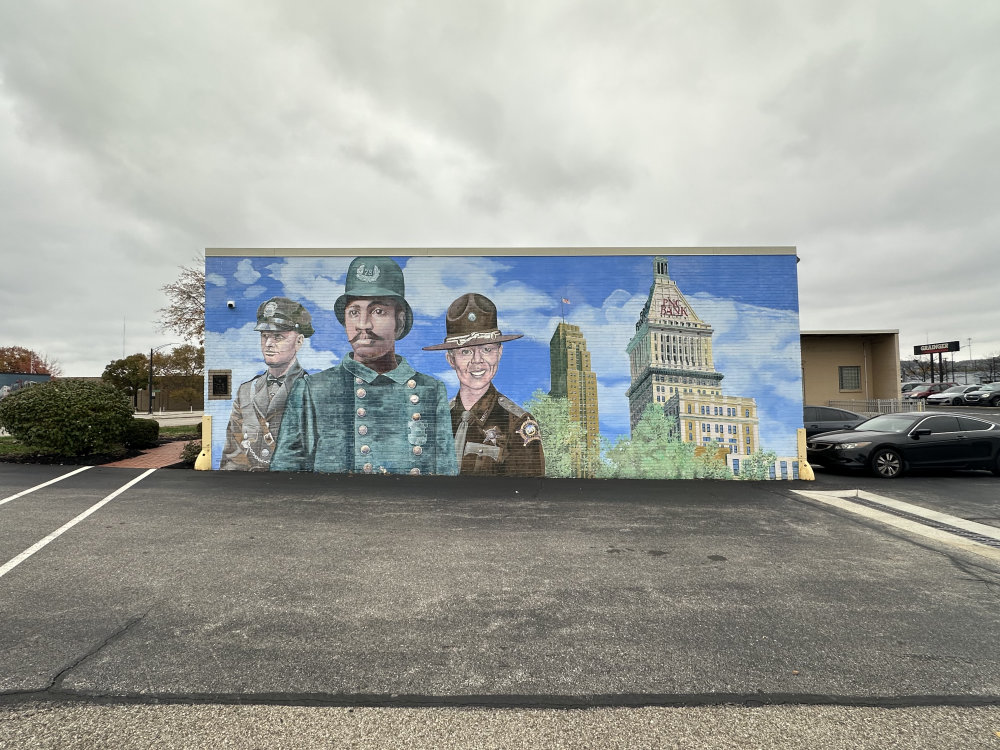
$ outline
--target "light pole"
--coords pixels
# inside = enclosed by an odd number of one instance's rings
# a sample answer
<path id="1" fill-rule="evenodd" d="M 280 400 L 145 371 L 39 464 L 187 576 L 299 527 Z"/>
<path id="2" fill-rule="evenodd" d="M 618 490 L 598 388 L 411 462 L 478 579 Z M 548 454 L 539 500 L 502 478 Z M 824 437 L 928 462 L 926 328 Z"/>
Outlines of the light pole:
<path id="1" fill-rule="evenodd" d="M 969 380 L 968 376 L 969 372 L 972 368 L 972 347 L 971 342 L 972 340 L 971 337 L 967 339 L 968 343 L 969 351 L 969 364 L 967 369 L 966 384 L 968 384 Z"/>
<path id="2" fill-rule="evenodd" d="M 153 415 L 153 354 L 161 349 L 172 346 L 179 345 L 176 343 L 169 343 L 150 349 L 149 371 L 148 380 L 148 414 Z"/>

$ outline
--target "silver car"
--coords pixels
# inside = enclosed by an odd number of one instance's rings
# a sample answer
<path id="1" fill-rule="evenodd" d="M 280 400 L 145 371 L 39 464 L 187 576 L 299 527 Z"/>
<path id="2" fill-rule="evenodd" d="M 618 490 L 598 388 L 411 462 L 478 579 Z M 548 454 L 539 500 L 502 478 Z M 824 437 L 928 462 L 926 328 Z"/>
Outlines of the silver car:
<path id="1" fill-rule="evenodd" d="M 926 401 L 928 407 L 947 405 L 962 405 L 966 403 L 964 395 L 981 387 L 978 385 L 956 385 L 938 393 L 931 394 L 927 396 Z"/>

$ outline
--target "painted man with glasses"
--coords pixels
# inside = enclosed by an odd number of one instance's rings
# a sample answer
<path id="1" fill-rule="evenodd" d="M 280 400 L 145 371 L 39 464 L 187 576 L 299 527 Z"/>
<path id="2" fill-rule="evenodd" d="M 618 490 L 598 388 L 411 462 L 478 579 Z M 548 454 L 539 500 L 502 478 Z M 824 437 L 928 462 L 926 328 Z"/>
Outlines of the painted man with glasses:
<path id="1" fill-rule="evenodd" d="M 503 476 L 545 476 L 544 456 L 539 425 L 532 415 L 498 391 L 492 381 L 497 372 L 505 342 L 521 338 L 521 334 L 503 334 L 498 327 L 497 309 L 493 302 L 481 294 L 470 293 L 461 296 L 450 305 L 446 313 L 446 337 L 443 343 L 422 348 L 433 351 L 444 350 L 449 364 L 455 371 L 460 383 L 459 393 L 451 400 L 451 421 L 454 432 L 456 455 L 462 475 Z"/>

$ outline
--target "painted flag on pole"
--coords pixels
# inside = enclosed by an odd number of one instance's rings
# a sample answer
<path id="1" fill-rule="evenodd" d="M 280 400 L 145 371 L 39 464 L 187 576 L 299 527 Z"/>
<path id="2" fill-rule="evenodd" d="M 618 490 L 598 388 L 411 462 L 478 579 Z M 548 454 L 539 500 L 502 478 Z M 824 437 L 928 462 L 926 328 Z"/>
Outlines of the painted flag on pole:
<path id="1" fill-rule="evenodd" d="M 565 298 L 562 298 L 561 301 L 565 304 L 571 304 L 569 299 Z"/>

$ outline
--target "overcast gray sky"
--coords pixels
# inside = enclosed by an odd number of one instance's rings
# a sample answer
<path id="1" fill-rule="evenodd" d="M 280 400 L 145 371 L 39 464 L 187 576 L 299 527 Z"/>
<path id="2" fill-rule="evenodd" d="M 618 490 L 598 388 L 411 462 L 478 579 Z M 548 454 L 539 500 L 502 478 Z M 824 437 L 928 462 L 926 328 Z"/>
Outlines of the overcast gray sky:
<path id="1" fill-rule="evenodd" d="M 801 329 L 899 329 L 902 354 L 925 342 L 961 340 L 960 359 L 1000 352 L 1000 4 L 994 0 L 844 0 L 606 0 L 430 0 L 415 2 L 37 0 L 0 3 L 0 300 L 4 308 L 0 345 L 26 345 L 60 361 L 66 375 L 97 375 L 111 359 L 177 340 L 155 330 L 162 287 L 207 247 L 660 246 L 791 245 L 799 250 Z"/>

